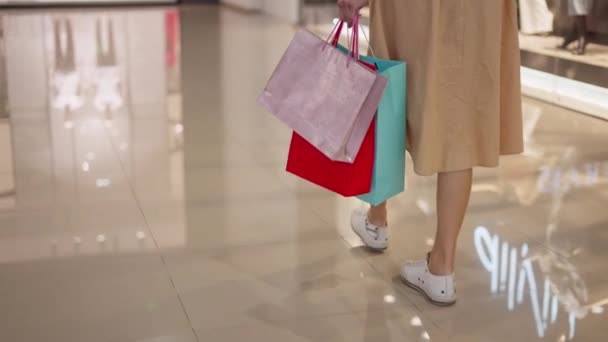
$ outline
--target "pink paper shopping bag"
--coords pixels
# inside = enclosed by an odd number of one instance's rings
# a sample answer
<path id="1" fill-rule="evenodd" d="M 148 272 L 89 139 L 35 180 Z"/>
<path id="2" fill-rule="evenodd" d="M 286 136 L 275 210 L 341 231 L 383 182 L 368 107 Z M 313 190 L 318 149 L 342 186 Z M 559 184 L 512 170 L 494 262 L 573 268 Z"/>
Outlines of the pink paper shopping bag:
<path id="1" fill-rule="evenodd" d="M 386 78 L 376 73 L 358 62 L 358 53 L 355 53 L 357 34 L 353 32 L 353 41 L 351 54 L 344 54 L 327 41 L 323 40 L 306 30 L 301 30 L 296 34 L 275 70 L 259 99 L 260 103 L 274 115 L 332 160 L 352 163 L 356 158 L 366 133 L 373 119 L 387 83 Z M 336 25 L 335 33 L 339 35 L 342 23 Z"/>

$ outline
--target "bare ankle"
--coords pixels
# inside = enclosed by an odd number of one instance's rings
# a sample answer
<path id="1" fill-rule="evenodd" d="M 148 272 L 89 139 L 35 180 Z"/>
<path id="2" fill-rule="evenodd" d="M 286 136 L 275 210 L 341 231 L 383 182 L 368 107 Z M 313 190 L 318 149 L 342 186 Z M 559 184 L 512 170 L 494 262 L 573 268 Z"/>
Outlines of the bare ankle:
<path id="1" fill-rule="evenodd" d="M 432 274 L 440 276 L 452 274 L 454 272 L 453 261 L 447 258 L 444 253 L 436 251 L 432 251 L 429 255 L 428 260 L 429 270 Z"/>
<path id="2" fill-rule="evenodd" d="M 387 213 L 386 209 L 381 209 L 373 208 L 369 210 L 368 215 L 368 221 L 372 224 L 376 226 L 387 226 Z"/>

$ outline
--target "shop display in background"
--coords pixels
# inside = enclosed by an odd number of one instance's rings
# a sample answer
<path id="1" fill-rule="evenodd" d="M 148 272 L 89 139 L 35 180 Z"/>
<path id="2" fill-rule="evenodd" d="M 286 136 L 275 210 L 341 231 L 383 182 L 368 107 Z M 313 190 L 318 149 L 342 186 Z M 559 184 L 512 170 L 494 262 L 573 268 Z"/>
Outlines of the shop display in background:
<path id="1" fill-rule="evenodd" d="M 533 49 L 536 53 L 543 49 L 545 54 L 570 59 L 565 53 L 581 56 L 588 53 L 592 58 L 577 60 L 584 63 L 598 64 L 598 56 L 604 61 L 602 66 L 608 67 L 608 47 L 604 48 L 608 42 L 608 1 L 584 0 L 519 0 L 520 30 L 523 35 L 522 40 L 522 46 L 523 50 Z M 538 39 L 540 35 L 547 39 Z M 537 35 L 530 39 L 529 35 Z"/>
<path id="2" fill-rule="evenodd" d="M 588 18 L 592 13 L 594 4 L 594 0 L 568 0 L 568 15 L 574 18 L 574 24 L 570 32 L 567 34 L 559 48 L 567 50 L 573 42 L 578 41 L 578 43 L 574 53 L 578 55 L 584 55 L 585 53 L 588 42 Z"/>
<path id="3" fill-rule="evenodd" d="M 177 3 L 177 0 L 0 0 L 0 7 L 7 6 L 21 6 L 28 7 L 56 5 L 71 5 L 75 6 L 79 5 L 96 4 L 169 4 Z"/>
<path id="4" fill-rule="evenodd" d="M 184 142 L 183 131 L 184 127 L 182 123 L 183 119 L 181 84 L 181 40 L 180 21 L 179 10 L 171 9 L 165 11 L 164 15 L 165 33 L 165 62 L 167 86 L 167 115 L 169 123 L 169 146 L 171 150 L 176 152 L 171 157 L 177 165 L 183 165 L 183 146 Z"/>
<path id="5" fill-rule="evenodd" d="M 168 83 L 168 92 L 169 94 L 180 91 L 181 79 L 180 71 L 181 49 L 180 43 L 181 39 L 180 34 L 180 23 L 179 12 L 176 10 L 167 10 L 165 13 L 165 23 L 166 45 L 166 63 Z"/>
<path id="6" fill-rule="evenodd" d="M 547 0 L 524 0 L 519 2 L 520 22 L 521 32 L 525 34 L 548 34 L 553 32 L 553 27 L 554 15 L 550 10 L 546 1 Z"/>

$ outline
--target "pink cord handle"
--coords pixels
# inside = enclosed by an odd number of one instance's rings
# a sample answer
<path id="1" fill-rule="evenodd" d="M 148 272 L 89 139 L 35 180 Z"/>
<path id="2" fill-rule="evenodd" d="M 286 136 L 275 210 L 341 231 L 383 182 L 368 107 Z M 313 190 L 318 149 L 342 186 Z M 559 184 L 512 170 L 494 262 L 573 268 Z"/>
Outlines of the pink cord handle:
<path id="1" fill-rule="evenodd" d="M 333 46 L 337 46 L 338 40 L 341 34 L 342 29 L 344 24 L 344 22 L 340 20 L 334 27 L 330 34 L 326 40 L 326 45 L 329 45 L 331 40 L 332 41 L 331 45 Z"/>
<path id="2" fill-rule="evenodd" d="M 358 44 L 359 36 L 359 13 L 358 11 L 353 19 L 353 36 L 351 41 L 349 41 L 350 45 L 350 56 L 358 60 L 359 58 L 359 42 Z M 331 46 L 337 46 L 342 32 L 345 21 L 340 20 L 334 27 L 330 34 L 326 40 L 326 45 L 329 45 L 331 40 Z"/>
<path id="3" fill-rule="evenodd" d="M 339 42 L 339 39 L 341 35 L 344 24 L 344 22 L 342 21 L 340 21 L 338 28 L 333 38 L 332 42 L 332 46 L 337 46 Z"/>

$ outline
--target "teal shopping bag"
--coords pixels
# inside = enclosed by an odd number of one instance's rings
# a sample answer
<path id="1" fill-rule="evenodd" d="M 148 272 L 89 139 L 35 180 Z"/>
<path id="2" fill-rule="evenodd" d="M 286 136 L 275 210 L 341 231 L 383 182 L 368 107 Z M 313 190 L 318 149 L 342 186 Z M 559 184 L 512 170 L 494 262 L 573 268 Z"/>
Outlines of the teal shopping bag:
<path id="1" fill-rule="evenodd" d="M 388 83 L 378 108 L 376 127 L 376 135 L 375 158 L 371 190 L 369 194 L 359 196 L 360 199 L 375 206 L 404 191 L 405 186 L 406 132 L 406 62 L 385 60 L 372 57 L 360 56 L 362 61 L 376 65 L 379 73 L 388 78 Z M 344 47 L 340 46 L 341 51 L 348 51 Z"/>

